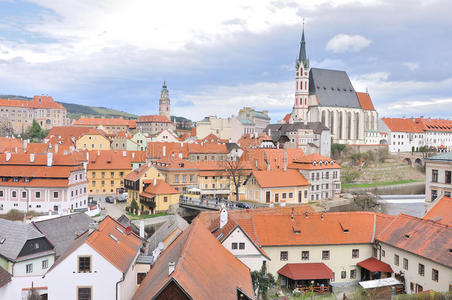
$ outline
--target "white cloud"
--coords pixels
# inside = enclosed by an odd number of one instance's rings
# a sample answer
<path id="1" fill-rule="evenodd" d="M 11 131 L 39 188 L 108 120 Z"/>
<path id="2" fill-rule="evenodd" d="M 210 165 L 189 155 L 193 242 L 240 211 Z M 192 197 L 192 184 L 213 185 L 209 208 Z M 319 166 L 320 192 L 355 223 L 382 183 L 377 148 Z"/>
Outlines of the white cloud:
<path id="1" fill-rule="evenodd" d="M 359 52 L 360 50 L 369 46 L 372 41 L 360 35 L 337 34 L 327 42 L 326 50 L 331 51 L 335 53 L 352 52 Z"/>
<path id="2" fill-rule="evenodd" d="M 223 86 L 225 85 L 204 87 L 200 92 L 193 94 L 181 93 L 179 101 L 189 101 L 193 103 L 193 107 L 189 109 L 183 107 L 174 109 L 175 115 L 183 115 L 195 120 L 199 120 L 208 115 L 216 114 L 220 117 L 228 117 L 232 115 L 236 115 L 241 107 L 248 106 L 273 112 L 273 116 L 278 117 L 286 113 L 290 112 L 293 104 L 294 92 L 293 81 L 286 81 L 282 82 L 260 82 L 249 84 Z M 273 118 L 272 123 L 279 120 Z"/>
<path id="3" fill-rule="evenodd" d="M 420 66 L 419 63 L 415 62 L 405 62 L 401 64 L 409 69 L 409 70 L 414 71 L 418 69 L 419 69 Z"/>

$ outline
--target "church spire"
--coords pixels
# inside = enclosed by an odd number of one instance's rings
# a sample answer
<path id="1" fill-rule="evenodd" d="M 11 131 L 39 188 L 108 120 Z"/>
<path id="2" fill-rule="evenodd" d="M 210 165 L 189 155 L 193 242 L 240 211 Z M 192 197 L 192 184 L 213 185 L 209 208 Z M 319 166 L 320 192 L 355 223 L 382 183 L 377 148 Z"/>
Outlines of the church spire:
<path id="1" fill-rule="evenodd" d="M 298 63 L 303 63 L 304 66 L 307 67 L 309 66 L 309 60 L 307 59 L 306 52 L 306 48 L 305 44 L 306 44 L 305 40 L 304 25 L 304 20 L 303 18 L 303 23 L 302 36 L 300 44 L 300 48 L 298 60 Z"/>

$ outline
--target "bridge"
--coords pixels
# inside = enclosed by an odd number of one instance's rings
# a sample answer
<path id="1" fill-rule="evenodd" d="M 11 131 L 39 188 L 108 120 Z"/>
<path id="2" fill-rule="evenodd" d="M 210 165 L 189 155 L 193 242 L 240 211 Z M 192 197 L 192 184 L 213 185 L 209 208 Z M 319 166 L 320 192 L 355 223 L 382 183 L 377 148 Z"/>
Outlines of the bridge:
<path id="1" fill-rule="evenodd" d="M 420 166 L 418 167 L 423 167 L 425 164 L 425 159 L 422 153 L 421 153 L 400 152 L 395 154 L 401 161 L 413 167 Z"/>

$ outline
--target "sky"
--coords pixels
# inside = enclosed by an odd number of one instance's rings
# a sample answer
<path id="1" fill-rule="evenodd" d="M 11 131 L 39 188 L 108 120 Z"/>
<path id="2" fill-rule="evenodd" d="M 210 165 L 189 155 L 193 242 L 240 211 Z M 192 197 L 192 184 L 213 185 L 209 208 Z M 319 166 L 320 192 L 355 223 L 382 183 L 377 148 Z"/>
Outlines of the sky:
<path id="1" fill-rule="evenodd" d="M 24 96 L 49 95 L 58 101 L 112 108 L 141 115 L 158 113 L 158 103 L 162 82 L 166 80 L 170 94 L 172 115 L 183 116 L 196 121 L 210 115 L 224 117 L 236 114 L 244 105 L 260 110 L 268 110 L 273 122 L 280 120 L 293 107 L 295 87 L 295 67 L 304 19 L 307 51 L 312 67 L 342 70 L 347 72 L 356 90 L 369 92 L 380 117 L 405 117 L 418 116 L 450 118 L 452 113 L 452 1 L 448 0 L 229 0 L 218 1 L 206 0 L 175 1 L 121 0 L 0 0 L 0 94 L 20 95 Z"/>

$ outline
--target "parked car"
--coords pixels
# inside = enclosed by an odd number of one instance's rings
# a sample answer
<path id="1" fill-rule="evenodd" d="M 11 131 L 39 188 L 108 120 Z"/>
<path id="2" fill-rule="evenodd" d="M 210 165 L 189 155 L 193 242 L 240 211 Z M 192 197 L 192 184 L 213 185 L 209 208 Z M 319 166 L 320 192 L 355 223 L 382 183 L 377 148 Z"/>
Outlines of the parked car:
<path id="1" fill-rule="evenodd" d="M 116 198 L 116 202 L 118 203 L 122 203 L 126 202 L 126 198 L 122 195 L 118 195 Z"/>
<path id="2" fill-rule="evenodd" d="M 236 207 L 245 209 L 249 209 L 251 208 L 249 204 L 242 202 L 237 202 L 236 205 Z"/>
<path id="3" fill-rule="evenodd" d="M 114 197 L 112 196 L 107 196 L 106 198 L 105 196 L 105 201 L 108 203 L 114 203 Z"/>

